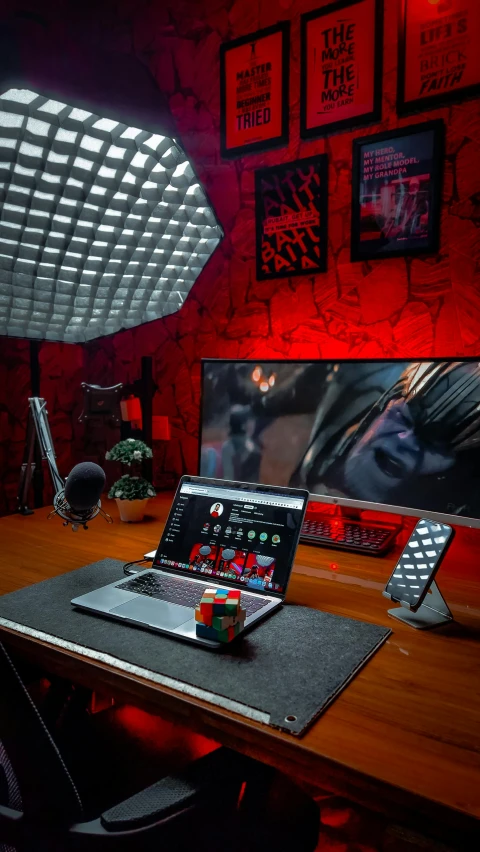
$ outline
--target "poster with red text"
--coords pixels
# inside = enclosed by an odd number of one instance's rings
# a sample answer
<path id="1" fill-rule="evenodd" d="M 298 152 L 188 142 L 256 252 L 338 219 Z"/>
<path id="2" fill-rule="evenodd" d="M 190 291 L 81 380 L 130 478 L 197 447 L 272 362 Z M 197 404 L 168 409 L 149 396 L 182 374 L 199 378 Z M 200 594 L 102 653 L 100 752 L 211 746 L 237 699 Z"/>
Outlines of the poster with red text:
<path id="1" fill-rule="evenodd" d="M 289 21 L 222 45 L 221 50 L 221 152 L 223 157 L 242 156 L 288 142 L 289 35 L 291 31 Z"/>
<path id="2" fill-rule="evenodd" d="M 454 100 L 480 94 L 480 0 L 402 0 L 399 41 L 398 113 L 405 114 L 418 110 L 437 107 Z"/>
<path id="3" fill-rule="evenodd" d="M 322 135 L 380 119 L 381 114 L 382 48 L 383 3 L 378 0 L 341 0 L 301 17 L 301 137 L 306 138 Z"/>
<path id="4" fill-rule="evenodd" d="M 258 170 L 255 174 L 257 248 L 257 279 L 262 280 L 322 272 L 326 270 L 327 254 L 328 155 L 319 155 L 294 162 Z"/>
<path id="5" fill-rule="evenodd" d="M 352 261 L 437 251 L 439 243 L 439 224 L 444 128 L 443 121 L 434 121 L 355 140 L 353 144 L 352 257 Z"/>

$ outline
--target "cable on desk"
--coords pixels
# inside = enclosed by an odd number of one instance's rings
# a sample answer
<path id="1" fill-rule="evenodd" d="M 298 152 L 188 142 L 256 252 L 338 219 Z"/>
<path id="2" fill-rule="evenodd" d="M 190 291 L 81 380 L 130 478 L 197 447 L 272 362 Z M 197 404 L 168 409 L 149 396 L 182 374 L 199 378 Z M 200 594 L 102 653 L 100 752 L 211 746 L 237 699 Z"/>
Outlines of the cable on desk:
<path id="1" fill-rule="evenodd" d="M 128 570 L 131 566 L 143 563 L 151 563 L 152 560 L 143 558 L 141 559 L 132 561 L 124 564 L 123 569 L 124 574 L 129 575 L 134 575 L 140 573 L 139 571 L 132 571 Z"/>

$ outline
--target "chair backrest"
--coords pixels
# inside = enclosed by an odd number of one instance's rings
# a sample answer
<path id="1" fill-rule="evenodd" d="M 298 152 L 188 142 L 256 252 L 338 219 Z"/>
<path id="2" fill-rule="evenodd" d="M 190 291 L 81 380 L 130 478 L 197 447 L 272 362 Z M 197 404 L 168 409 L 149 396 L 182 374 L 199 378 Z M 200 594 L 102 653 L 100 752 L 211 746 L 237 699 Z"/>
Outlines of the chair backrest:
<path id="1" fill-rule="evenodd" d="M 0 740 L 0 807 L 4 806 L 21 812 L 22 808 L 22 801 L 17 779 L 10 761 L 3 745 Z M 15 848 L 2 842 L 1 837 L 1 828 L 0 831 L 0 852 L 16 852 Z"/>
<path id="2" fill-rule="evenodd" d="M 9 801 L 0 803 L 23 812 L 28 821 L 58 825 L 70 824 L 82 816 L 82 805 L 77 789 L 57 748 L 4 645 L 0 642 L 0 764 L 3 768 L 0 772 L 0 791 L 3 783 L 3 799 L 8 792 Z"/>

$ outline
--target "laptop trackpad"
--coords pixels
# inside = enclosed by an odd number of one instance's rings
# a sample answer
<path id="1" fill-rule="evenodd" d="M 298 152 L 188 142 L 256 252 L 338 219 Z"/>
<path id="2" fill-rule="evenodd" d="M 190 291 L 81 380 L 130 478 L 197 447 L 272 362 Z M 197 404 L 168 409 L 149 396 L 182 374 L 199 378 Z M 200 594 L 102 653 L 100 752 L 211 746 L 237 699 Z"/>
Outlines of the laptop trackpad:
<path id="1" fill-rule="evenodd" d="M 127 602 L 109 610 L 110 613 L 139 622 L 143 622 L 153 627 L 168 629 L 174 629 L 184 622 L 192 619 L 192 609 L 156 599 L 152 599 L 144 596 L 139 596 Z"/>

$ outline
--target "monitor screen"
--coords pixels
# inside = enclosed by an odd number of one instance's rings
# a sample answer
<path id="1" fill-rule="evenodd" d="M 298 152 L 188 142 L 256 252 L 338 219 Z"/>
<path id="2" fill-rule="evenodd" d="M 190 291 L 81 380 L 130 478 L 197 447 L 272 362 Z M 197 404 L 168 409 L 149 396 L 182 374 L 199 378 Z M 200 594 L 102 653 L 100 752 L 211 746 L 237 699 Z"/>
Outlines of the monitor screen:
<path id="1" fill-rule="evenodd" d="M 476 361 L 262 361 L 232 361 L 206 360 L 202 362 L 202 388 L 200 474 L 309 489 L 312 498 L 347 506 L 375 508 L 411 514 L 428 514 L 480 526 L 480 363 Z"/>
<path id="2" fill-rule="evenodd" d="M 303 520 L 308 494 L 239 483 L 216 483 L 187 477 L 180 482 L 154 562 L 154 567 L 220 578 L 245 588 L 282 595 L 286 590 Z"/>

